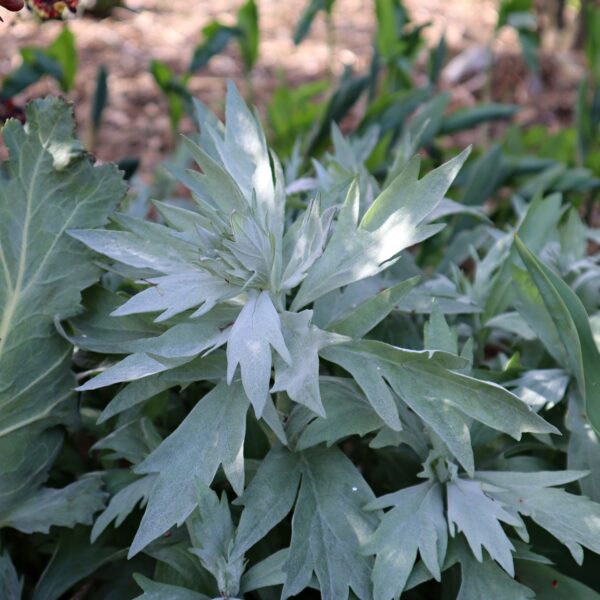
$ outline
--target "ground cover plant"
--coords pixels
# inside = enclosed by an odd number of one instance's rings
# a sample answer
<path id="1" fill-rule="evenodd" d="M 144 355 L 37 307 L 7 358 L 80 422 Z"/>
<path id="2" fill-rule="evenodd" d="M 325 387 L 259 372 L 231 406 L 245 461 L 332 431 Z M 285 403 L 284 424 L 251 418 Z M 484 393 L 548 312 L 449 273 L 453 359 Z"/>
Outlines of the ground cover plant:
<path id="1" fill-rule="evenodd" d="M 364 165 L 375 142 L 367 136 L 348 140 L 334 129 L 334 150 L 318 163 L 312 184 L 291 180 L 267 146 L 260 122 L 230 85 L 224 124 L 196 102 L 201 135 L 185 141 L 199 168 L 175 173 L 192 193 L 194 204 L 157 202 L 155 222 L 114 211 L 125 189 L 115 168 L 93 166 L 74 136 L 69 106 L 53 99 L 30 105 L 26 126 L 12 119 L 3 130 L 11 155 L 2 176 L 2 455 L 2 583 L 6 597 L 58 598 L 81 579 L 89 578 L 84 591 L 91 598 L 136 597 L 134 579 L 144 598 L 322 597 L 327 598 L 478 598 L 491 589 L 498 598 L 542 598 L 553 592 L 596 598 L 594 568 L 600 548 L 600 508 L 598 501 L 599 357 L 596 344 L 599 268 L 586 243 L 598 237 L 558 193 L 513 199 L 513 216 L 501 230 L 492 226 L 479 208 L 463 204 L 455 182 L 469 150 L 424 173 L 412 151 L 419 140 L 405 139 L 383 182 L 369 175 Z M 51 531 L 45 550 L 53 553 L 37 583 L 19 578 L 35 559 L 23 553 L 21 533 L 41 536 Z M 90 459 L 75 451 L 94 439 Z M 70 368 L 72 349 L 80 402 Z M 63 426 L 73 432 L 61 449 Z M 471 272 L 457 270 L 467 255 Z"/>
<path id="2" fill-rule="evenodd" d="M 426 42 L 399 1 L 377 0 L 373 61 L 368 74 L 347 72 L 295 89 L 279 86 L 261 118 L 251 102 L 252 86 L 228 84 L 220 118 L 188 89 L 194 73 L 233 41 L 240 48 L 247 85 L 258 56 L 258 5 L 249 0 L 235 16 L 235 27 L 216 21 L 205 29 L 188 76 L 180 78 L 159 60 L 150 67 L 165 96 L 178 147 L 148 182 L 90 155 L 108 93 L 107 72 L 96 81 L 92 139 L 80 140 L 70 103 L 56 97 L 35 100 L 1 129 L 8 159 L 0 165 L 0 600 L 163 600 L 315 598 L 372 600 L 600 599 L 600 264 L 597 204 L 600 112 L 596 37 L 585 38 L 588 71 L 580 86 L 573 124 L 558 131 L 510 126 L 481 146 L 461 144 L 464 131 L 514 117 L 517 106 L 486 102 L 458 111 L 438 84 L 447 49 L 443 39 L 426 52 L 425 73 L 414 70 Z M 20 65 L 3 82 L 0 97 L 8 100 L 46 74 L 71 90 L 78 66 L 73 37 L 66 27 L 49 47 L 24 48 Z M 539 68 L 532 2 L 505 2 L 497 25 L 514 27 L 535 74 Z M 296 41 L 301 44 L 318 18 L 333 32 L 335 2 L 310 1 L 296 30 Z M 194 132 L 184 137 L 175 130 L 184 111 L 194 117 Z M 600 12 L 585 4 L 588 30 L 596 31 Z"/>

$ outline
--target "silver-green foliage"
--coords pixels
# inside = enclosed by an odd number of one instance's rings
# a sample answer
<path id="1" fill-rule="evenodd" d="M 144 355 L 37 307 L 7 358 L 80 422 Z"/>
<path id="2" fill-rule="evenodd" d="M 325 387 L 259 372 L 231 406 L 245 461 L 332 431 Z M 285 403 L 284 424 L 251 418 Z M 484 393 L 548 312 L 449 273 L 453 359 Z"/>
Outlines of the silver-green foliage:
<path id="1" fill-rule="evenodd" d="M 62 424 L 74 425 L 77 413 L 75 382 L 71 369 L 72 345 L 59 335 L 54 324 L 55 319 L 70 317 L 80 309 L 80 292 L 98 279 L 100 269 L 93 263 L 92 253 L 67 234 L 69 228 L 102 226 L 125 192 L 125 185 L 113 165 L 95 166 L 74 134 L 73 110 L 62 100 L 48 99 L 34 102 L 27 108 L 27 125 L 10 120 L 1 132 L 10 155 L 0 178 L 0 456 L 0 527 L 12 527 L 28 533 L 48 530 L 51 525 L 73 526 L 77 523 L 91 523 L 93 513 L 105 506 L 100 477 L 91 475 L 60 489 L 42 487 L 63 440 Z"/>
<path id="2" fill-rule="evenodd" d="M 545 570 L 530 566 L 546 559 L 528 549 L 531 522 L 555 538 L 581 564 L 585 550 L 600 552 L 600 504 L 572 492 L 597 464 L 597 352 L 584 306 L 561 277 L 572 274 L 546 268 L 523 243 L 484 224 L 449 237 L 448 260 L 427 280 L 408 249 L 442 230 L 441 217 L 460 213 L 482 218 L 445 197 L 468 154 L 464 153 L 419 178 L 420 159 L 401 155 L 383 184 L 364 179 L 367 141 L 352 145 L 335 131 L 335 154 L 328 158 L 337 178 L 328 178 L 319 164 L 316 193 L 297 195 L 268 146 L 258 119 L 230 87 L 223 124 L 198 103 L 200 135 L 186 143 L 198 169 L 174 171 L 195 201 L 186 207 L 157 201 L 158 223 L 118 214 L 107 229 L 80 222 L 69 228 L 69 235 L 98 253 L 126 295 L 98 287 L 90 291 L 87 313 L 72 319 L 63 334 L 81 349 L 110 356 L 78 390 L 93 397 L 104 387 L 115 392 L 99 419 L 116 429 L 95 446 L 134 465 L 95 524 L 93 538 L 105 535 L 112 520 L 120 526 L 139 504 L 145 509 L 129 545 L 129 558 L 143 553 L 158 560 L 156 579 L 135 575 L 145 598 L 233 598 L 276 585 L 283 599 L 315 587 L 326 600 L 351 598 L 390 600 L 433 578 L 446 584 L 448 570 L 460 566 L 459 599 L 531 598 Z M 559 197 L 549 198 L 545 206 L 538 197 L 521 213 L 516 231 L 535 252 L 549 254 L 553 243 L 570 245 L 576 226 L 559 224 L 564 212 Z M 558 464 L 535 454 L 564 452 L 555 435 L 565 431 L 559 419 L 544 420 L 539 409 L 559 403 L 569 389 L 570 471 L 555 470 Z M 162 441 L 147 419 L 168 406 L 179 416 Z M 524 369 L 508 349 L 530 343 L 532 370 Z M 476 268 L 471 281 L 451 261 L 471 256 Z M 488 336 L 502 349 L 496 359 L 484 356 Z M 174 410 L 164 392 L 179 386 Z M 579 270 L 593 274 L 596 264 L 585 264 Z M 443 314 L 458 316 L 451 328 Z M 374 478 L 373 465 L 388 474 Z M 419 314 L 409 322 L 407 311 Z"/>

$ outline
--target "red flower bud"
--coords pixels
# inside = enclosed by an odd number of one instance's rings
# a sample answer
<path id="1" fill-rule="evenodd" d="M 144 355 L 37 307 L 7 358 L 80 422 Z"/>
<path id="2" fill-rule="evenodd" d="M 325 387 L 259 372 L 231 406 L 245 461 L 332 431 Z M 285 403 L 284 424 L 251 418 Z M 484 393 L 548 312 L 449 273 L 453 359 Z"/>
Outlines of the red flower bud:
<path id="1" fill-rule="evenodd" d="M 24 0 L 0 0 L 0 6 L 12 12 L 16 12 L 22 9 L 24 5 Z"/>

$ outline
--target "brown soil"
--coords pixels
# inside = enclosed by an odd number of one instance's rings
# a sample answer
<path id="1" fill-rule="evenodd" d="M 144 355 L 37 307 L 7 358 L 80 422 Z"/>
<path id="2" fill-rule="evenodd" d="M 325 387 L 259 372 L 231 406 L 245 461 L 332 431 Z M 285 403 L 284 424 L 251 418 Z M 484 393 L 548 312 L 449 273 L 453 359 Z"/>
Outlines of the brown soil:
<path id="1" fill-rule="evenodd" d="M 80 62 L 76 89 L 69 95 L 75 102 L 77 115 L 84 137 L 89 137 L 89 109 L 99 65 L 106 65 L 109 71 L 109 102 L 94 150 L 101 160 L 117 160 L 126 156 L 142 157 L 142 172 L 148 175 L 172 147 L 173 141 L 164 102 L 148 70 L 150 59 L 160 59 L 180 73 L 184 71 L 201 36 L 200 29 L 214 18 L 232 24 L 241 0 L 126 0 L 127 8 L 116 9 L 110 18 L 95 20 L 87 17 L 74 19 L 69 23 L 76 36 Z M 294 85 L 323 76 L 331 64 L 336 74 L 348 63 L 358 71 L 365 71 L 372 57 L 373 3 L 367 0 L 336 0 L 334 18 L 336 47 L 332 58 L 329 53 L 324 22 L 318 19 L 309 38 L 299 47 L 292 45 L 292 31 L 307 0 L 258 0 L 261 22 L 260 60 L 253 74 L 256 104 L 262 108 L 276 86 L 282 80 Z M 566 48 L 569 44 L 568 33 L 550 40 L 551 51 L 543 61 L 542 78 L 532 78 L 523 65 L 514 36 L 510 31 L 502 31 L 493 44 L 495 58 L 491 99 L 521 104 L 524 108 L 518 119 L 523 123 L 543 122 L 551 127 L 570 119 L 576 85 L 582 73 L 580 64 Z M 474 45 L 485 46 L 493 38 L 496 19 L 496 0 L 405 0 L 415 23 L 432 22 L 425 35 L 432 45 L 444 31 L 452 54 Z M 27 14 L 11 15 L 4 12 L 5 23 L 1 24 L 0 78 L 19 64 L 18 48 L 27 45 L 46 45 L 60 32 L 61 23 L 38 24 Z M 193 77 L 191 87 L 194 94 L 218 110 L 222 105 L 226 79 L 234 79 L 243 89 L 244 83 L 237 49 L 232 43 L 226 53 L 213 58 L 208 68 Z M 483 97 L 491 97 L 480 74 L 451 88 L 455 106 L 471 105 Z M 32 96 L 59 92 L 54 82 L 45 79 L 16 100 L 23 102 Z"/>

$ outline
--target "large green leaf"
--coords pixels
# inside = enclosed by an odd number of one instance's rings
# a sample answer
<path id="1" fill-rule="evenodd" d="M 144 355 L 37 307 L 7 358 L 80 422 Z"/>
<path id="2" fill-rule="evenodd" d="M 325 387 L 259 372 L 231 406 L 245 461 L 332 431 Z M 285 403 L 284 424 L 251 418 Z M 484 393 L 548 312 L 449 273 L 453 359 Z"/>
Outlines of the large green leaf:
<path id="1" fill-rule="evenodd" d="M 74 378 L 70 370 L 72 347 L 55 330 L 54 318 L 71 316 L 78 311 L 81 291 L 96 280 L 100 271 L 92 262 L 92 253 L 66 234 L 71 227 L 100 227 L 124 194 L 124 185 L 115 167 L 110 165 L 95 167 L 75 136 L 71 107 L 57 98 L 35 101 L 27 109 L 27 126 L 10 120 L 2 131 L 10 156 L 4 167 L 6 178 L 0 178 L 0 453 L 3 457 L 0 467 L 0 510 L 5 514 L 33 507 L 34 498 L 28 499 L 45 480 L 53 458 L 60 447 L 61 435 L 55 427 L 70 420 L 75 410 Z M 62 499 L 67 500 L 70 494 L 48 489 L 40 492 L 39 500 L 51 499 L 53 506 Z M 52 523 L 49 512 L 43 526 L 46 530 Z M 77 513 L 72 513 L 65 525 L 77 519 Z M 20 518 L 18 523 L 27 530 L 28 524 Z"/>

